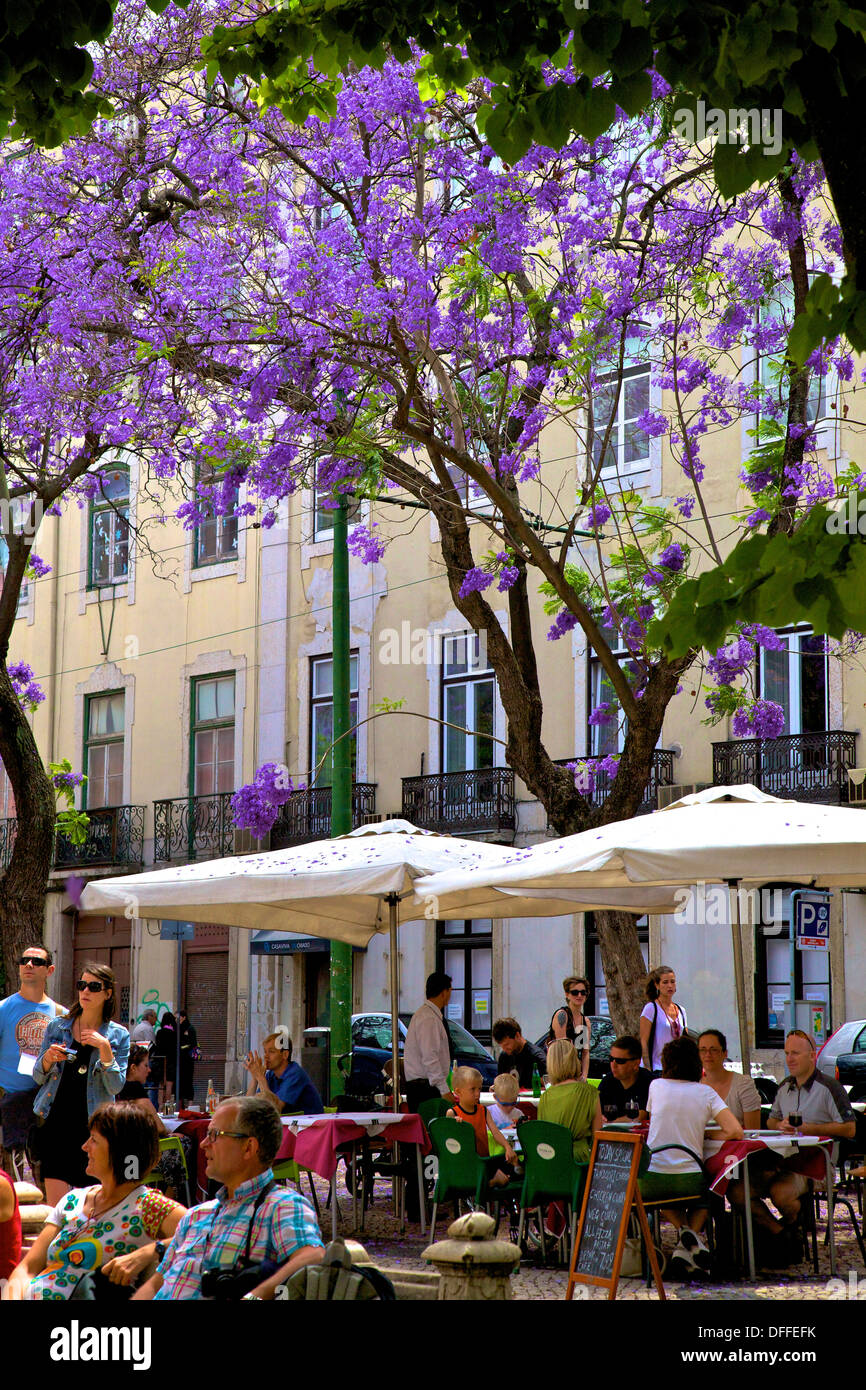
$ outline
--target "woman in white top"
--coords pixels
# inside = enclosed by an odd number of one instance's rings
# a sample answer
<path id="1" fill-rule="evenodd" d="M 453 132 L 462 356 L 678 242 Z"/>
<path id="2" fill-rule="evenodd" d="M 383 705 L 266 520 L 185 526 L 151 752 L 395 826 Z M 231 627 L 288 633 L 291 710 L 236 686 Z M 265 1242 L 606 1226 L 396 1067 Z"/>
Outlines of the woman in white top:
<path id="1" fill-rule="evenodd" d="M 707 1200 L 703 1192 L 703 1177 L 698 1163 L 683 1148 L 702 1159 L 705 1128 L 715 1119 L 725 1139 L 742 1139 L 743 1128 L 713 1089 L 702 1083 L 702 1068 L 697 1046 L 691 1038 L 684 1036 L 667 1043 L 662 1054 L 663 1077 L 650 1083 L 647 1103 L 650 1125 L 647 1143 L 648 1150 L 662 1149 L 669 1145 L 682 1146 L 652 1155 L 648 1169 L 639 1176 L 640 1191 L 645 1200 L 656 1202 L 669 1198 L 696 1197 L 693 1205 L 662 1209 L 662 1215 L 679 1229 L 679 1240 L 668 1267 L 671 1278 L 686 1277 L 695 1271 L 707 1272 L 711 1257 L 701 1233 L 706 1219 Z"/>
<path id="2" fill-rule="evenodd" d="M 684 1034 L 687 1023 L 685 1010 L 673 1001 L 673 997 L 676 992 L 676 974 L 670 967 L 663 965 L 650 972 L 645 985 L 645 995 L 648 1002 L 642 1011 L 639 1024 L 643 1066 L 655 1076 L 661 1075 L 662 1064 L 661 1058 L 664 1045 Z"/>
<path id="3" fill-rule="evenodd" d="M 712 1028 L 701 1033 L 698 1040 L 698 1048 L 706 1084 L 712 1087 L 744 1129 L 759 1129 L 761 1097 L 751 1077 L 724 1069 L 728 1056 L 725 1036 L 720 1030 Z"/>

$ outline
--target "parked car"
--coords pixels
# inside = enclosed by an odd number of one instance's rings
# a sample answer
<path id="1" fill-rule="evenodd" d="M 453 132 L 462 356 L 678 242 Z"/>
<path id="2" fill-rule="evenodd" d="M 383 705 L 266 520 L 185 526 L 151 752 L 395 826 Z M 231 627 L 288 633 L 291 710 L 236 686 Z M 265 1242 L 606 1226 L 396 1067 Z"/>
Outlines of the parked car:
<path id="1" fill-rule="evenodd" d="M 383 1013 L 362 1013 L 352 1017 L 352 1040 L 351 1069 L 347 1083 L 347 1092 L 354 1096 L 371 1096 L 383 1090 L 383 1067 L 392 1057 L 392 1037 L 391 1016 Z M 496 1074 L 496 1065 L 489 1052 L 472 1034 L 453 1020 L 446 1020 L 454 1052 L 454 1064 L 474 1067 L 483 1075 L 485 1088 L 489 1088 Z M 399 1039 L 398 1046 L 402 1055 L 407 1029 L 406 1020 L 398 1017 Z"/>
<path id="2" fill-rule="evenodd" d="M 831 1036 L 818 1053 L 817 1066 L 824 1075 L 837 1079 L 850 1090 L 849 1094 L 852 1101 L 866 1100 L 866 1019 L 845 1022 Z"/>

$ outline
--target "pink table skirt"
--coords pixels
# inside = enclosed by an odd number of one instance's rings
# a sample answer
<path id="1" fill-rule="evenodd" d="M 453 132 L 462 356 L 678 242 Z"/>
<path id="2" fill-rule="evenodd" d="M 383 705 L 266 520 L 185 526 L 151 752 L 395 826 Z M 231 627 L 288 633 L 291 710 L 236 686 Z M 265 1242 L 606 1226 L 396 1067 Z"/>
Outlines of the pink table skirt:
<path id="1" fill-rule="evenodd" d="M 738 1165 L 748 1154 L 763 1151 L 772 1151 L 769 1146 L 758 1140 L 729 1141 L 723 1143 L 718 1153 L 705 1159 L 705 1166 L 712 1179 L 709 1189 L 721 1196 L 726 1192 L 729 1181 L 735 1178 Z M 798 1151 L 796 1164 L 792 1164 L 789 1157 L 785 1160 L 788 1168 L 810 1178 L 823 1179 L 826 1175 L 826 1168 L 823 1145 L 810 1145 L 808 1149 Z"/>
<path id="2" fill-rule="evenodd" d="M 339 1147 L 365 1137 L 369 1132 L 366 1128 L 339 1116 L 326 1117 L 296 1134 L 284 1126 L 283 1140 L 275 1162 L 281 1162 L 291 1159 L 330 1181 L 337 1169 Z M 380 1144 L 389 1146 L 395 1141 L 420 1145 L 422 1155 L 430 1151 L 431 1145 L 421 1118 L 415 1114 L 402 1114 L 398 1121 L 387 1124 L 380 1133 L 372 1136 Z"/>

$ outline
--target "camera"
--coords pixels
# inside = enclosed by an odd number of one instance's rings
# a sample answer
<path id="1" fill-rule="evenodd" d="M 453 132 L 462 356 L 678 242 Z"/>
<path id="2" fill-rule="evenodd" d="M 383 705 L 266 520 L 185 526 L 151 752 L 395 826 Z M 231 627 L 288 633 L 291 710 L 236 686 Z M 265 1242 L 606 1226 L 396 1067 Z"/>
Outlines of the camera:
<path id="1" fill-rule="evenodd" d="M 274 1261 L 262 1261 L 246 1265 L 238 1265 L 222 1269 L 214 1269 L 202 1272 L 201 1281 L 202 1298 L 218 1301 L 237 1301 L 274 1273 L 278 1267 Z"/>

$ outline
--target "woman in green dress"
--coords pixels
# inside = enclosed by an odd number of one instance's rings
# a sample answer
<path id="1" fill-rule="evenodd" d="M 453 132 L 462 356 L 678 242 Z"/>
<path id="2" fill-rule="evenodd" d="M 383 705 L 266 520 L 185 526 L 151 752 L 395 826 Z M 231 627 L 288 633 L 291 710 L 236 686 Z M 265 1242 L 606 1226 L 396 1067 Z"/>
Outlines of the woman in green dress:
<path id="1" fill-rule="evenodd" d="M 573 1137 L 573 1154 L 575 1161 L 585 1163 L 589 1161 L 594 1130 L 601 1128 L 602 1121 L 598 1091 L 581 1078 L 581 1056 L 569 1039 L 558 1039 L 551 1043 L 547 1053 L 547 1073 L 551 1084 L 541 1097 L 538 1110 L 538 1119 L 564 1126 L 570 1130 Z"/>

